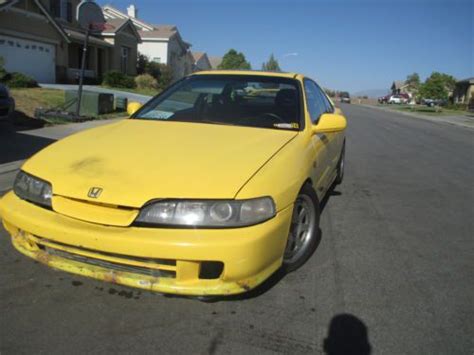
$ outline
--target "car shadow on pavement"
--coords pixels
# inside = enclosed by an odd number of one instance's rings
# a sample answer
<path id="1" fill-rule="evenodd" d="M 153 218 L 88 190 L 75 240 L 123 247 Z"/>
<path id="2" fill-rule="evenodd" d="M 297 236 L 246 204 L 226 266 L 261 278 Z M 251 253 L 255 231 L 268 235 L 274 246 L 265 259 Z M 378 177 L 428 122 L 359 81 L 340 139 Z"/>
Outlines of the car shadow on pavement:
<path id="1" fill-rule="evenodd" d="M 322 214 L 330 198 L 334 196 L 338 196 L 342 195 L 342 193 L 338 191 L 335 190 L 337 185 L 333 184 L 329 189 L 320 204 L 320 213 Z"/>
<path id="2" fill-rule="evenodd" d="M 0 155 L 0 164 L 3 164 L 28 158 L 37 152 L 55 141 L 52 139 L 25 134 L 18 132 L 26 126 L 19 127 L 14 126 L 8 122 L 0 122 L 0 140 L 1 144 Z M 38 128 L 36 127 L 27 127 L 30 128 Z"/>
<path id="3" fill-rule="evenodd" d="M 343 313 L 333 317 L 329 325 L 327 337 L 324 339 L 323 346 L 324 353 L 330 355 L 343 355 L 347 354 L 358 355 L 369 355 L 373 350 L 368 338 L 368 329 L 364 322 L 357 317 L 351 314 Z"/>

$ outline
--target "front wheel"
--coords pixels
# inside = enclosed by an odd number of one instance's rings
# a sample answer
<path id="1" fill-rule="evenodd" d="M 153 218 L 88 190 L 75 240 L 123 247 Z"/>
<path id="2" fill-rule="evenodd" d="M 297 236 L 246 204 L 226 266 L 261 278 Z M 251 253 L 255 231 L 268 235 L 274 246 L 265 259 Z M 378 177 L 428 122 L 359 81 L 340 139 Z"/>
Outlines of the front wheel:
<path id="1" fill-rule="evenodd" d="M 283 267 L 288 272 L 296 270 L 306 262 L 312 254 L 318 245 L 320 233 L 319 226 L 319 219 L 320 215 L 319 206 L 316 194 L 310 184 L 305 184 L 299 193 L 294 205 L 290 229 L 283 259 Z"/>

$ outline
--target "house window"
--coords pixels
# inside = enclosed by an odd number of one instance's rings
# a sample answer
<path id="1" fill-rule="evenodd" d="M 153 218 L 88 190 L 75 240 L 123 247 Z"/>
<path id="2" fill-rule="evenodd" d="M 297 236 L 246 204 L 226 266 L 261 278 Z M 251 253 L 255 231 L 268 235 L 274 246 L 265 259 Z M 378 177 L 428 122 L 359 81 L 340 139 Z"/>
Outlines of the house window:
<path id="1" fill-rule="evenodd" d="M 61 10 L 61 0 L 51 0 L 50 3 L 50 11 L 53 17 L 57 18 L 60 17 L 61 13 L 60 8 Z"/>
<path id="2" fill-rule="evenodd" d="M 160 63 L 161 63 L 161 57 L 154 57 L 153 60 L 153 62 Z"/>
<path id="3" fill-rule="evenodd" d="M 62 19 L 69 22 L 72 22 L 73 18 L 73 9 L 71 1 L 65 0 L 50 0 L 50 11 L 53 17 Z"/>
<path id="4" fill-rule="evenodd" d="M 127 47 L 121 47 L 121 69 L 122 73 L 127 74 L 129 55 L 129 48 Z"/>
<path id="5" fill-rule="evenodd" d="M 72 22 L 73 18 L 73 11 L 72 4 L 69 0 L 66 4 L 66 19 L 68 22 Z"/>

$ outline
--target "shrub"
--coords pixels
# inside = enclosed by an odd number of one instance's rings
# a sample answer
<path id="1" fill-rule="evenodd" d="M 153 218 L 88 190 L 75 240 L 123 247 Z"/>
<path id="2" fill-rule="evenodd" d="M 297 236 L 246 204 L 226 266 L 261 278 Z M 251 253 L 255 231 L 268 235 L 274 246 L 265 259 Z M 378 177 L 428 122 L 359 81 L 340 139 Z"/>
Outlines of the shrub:
<path id="1" fill-rule="evenodd" d="M 134 79 L 135 81 L 136 87 L 140 89 L 157 89 L 158 85 L 158 83 L 156 79 L 152 76 L 148 74 L 141 74 L 143 75 L 139 75 Z"/>
<path id="2" fill-rule="evenodd" d="M 38 87 L 38 82 L 37 84 L 36 80 L 31 77 L 21 73 L 15 72 L 11 73 L 8 73 L 3 75 L 1 81 L 11 88 L 29 88 Z"/>
<path id="3" fill-rule="evenodd" d="M 445 109 L 454 110 L 459 110 L 463 111 L 467 110 L 468 106 L 467 104 L 459 103 L 449 103 L 444 107 Z"/>
<path id="4" fill-rule="evenodd" d="M 165 64 L 159 64 L 160 71 L 158 79 L 158 88 L 162 90 L 169 86 L 172 83 L 173 79 L 173 73 L 171 67 Z"/>
<path id="5" fill-rule="evenodd" d="M 171 67 L 165 64 L 149 61 L 148 57 L 139 53 L 137 64 L 137 74 L 147 74 L 151 76 L 156 79 L 158 83 L 157 87 L 162 90 L 171 84 L 173 80 L 173 73 Z"/>
<path id="6" fill-rule="evenodd" d="M 120 72 L 114 71 L 110 71 L 106 73 L 105 73 L 103 77 L 102 85 L 119 88 L 134 88 L 135 86 L 135 82 L 133 78 L 133 77 L 128 76 Z"/>

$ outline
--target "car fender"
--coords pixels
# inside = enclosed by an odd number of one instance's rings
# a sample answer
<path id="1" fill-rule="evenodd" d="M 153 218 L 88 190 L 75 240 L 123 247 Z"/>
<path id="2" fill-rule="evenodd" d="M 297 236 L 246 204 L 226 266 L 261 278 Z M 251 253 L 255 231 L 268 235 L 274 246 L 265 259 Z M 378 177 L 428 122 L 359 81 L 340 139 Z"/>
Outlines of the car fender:
<path id="1" fill-rule="evenodd" d="M 236 199 L 245 199 L 263 196 L 271 196 L 274 200 L 277 211 L 283 210 L 294 202 L 302 186 L 311 177 L 311 163 L 314 149 L 311 143 L 311 138 L 307 132 L 300 132 L 293 140 L 288 143 L 263 166 L 243 185 L 236 195 Z"/>

